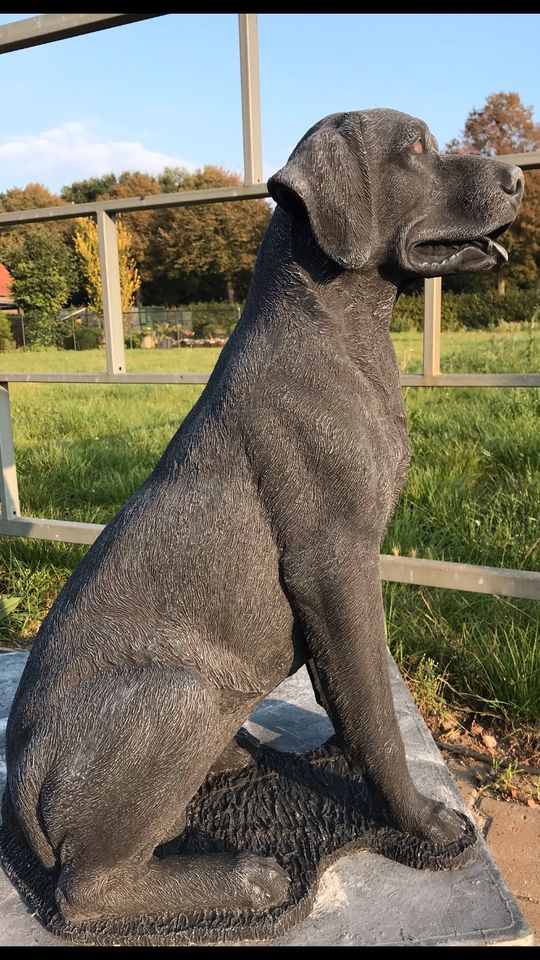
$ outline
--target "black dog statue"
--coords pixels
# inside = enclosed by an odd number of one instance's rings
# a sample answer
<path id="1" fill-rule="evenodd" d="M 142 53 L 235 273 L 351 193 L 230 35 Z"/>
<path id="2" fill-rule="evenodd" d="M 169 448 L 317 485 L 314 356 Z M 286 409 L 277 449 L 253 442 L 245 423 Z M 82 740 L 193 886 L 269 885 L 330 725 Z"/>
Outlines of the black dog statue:
<path id="1" fill-rule="evenodd" d="M 260 249 L 244 312 L 218 361 L 207 386 L 150 475 L 99 536 L 60 593 L 40 628 L 17 692 L 7 730 L 6 822 L 13 824 L 53 882 L 57 908 L 66 924 L 207 910 L 262 911 L 286 900 L 290 877 L 275 858 L 241 850 L 156 856 L 155 849 L 183 833 L 188 806 L 210 772 L 214 777 L 253 764 L 252 753 L 234 737 L 259 702 L 286 677 L 306 663 L 318 698 L 332 719 L 338 743 L 352 769 L 360 770 L 375 802 L 395 828 L 428 844 L 453 844 L 464 834 L 463 817 L 418 792 L 408 770 L 390 691 L 379 565 L 380 546 L 403 485 L 409 460 L 405 415 L 389 323 L 397 294 L 409 280 L 491 267 L 507 254 L 496 239 L 513 222 L 524 189 L 519 168 L 490 157 L 442 155 L 424 122 L 394 110 L 379 109 L 330 115 L 311 128 L 267 186 L 277 205 Z"/>

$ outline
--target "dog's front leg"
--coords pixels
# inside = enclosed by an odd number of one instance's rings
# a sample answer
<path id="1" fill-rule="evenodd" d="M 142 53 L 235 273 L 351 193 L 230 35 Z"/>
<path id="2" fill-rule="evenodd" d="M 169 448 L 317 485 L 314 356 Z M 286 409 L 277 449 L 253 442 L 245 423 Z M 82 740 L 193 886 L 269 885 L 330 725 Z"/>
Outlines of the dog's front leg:
<path id="1" fill-rule="evenodd" d="M 324 542 L 287 553 L 283 559 L 283 574 L 298 614 L 302 621 L 310 653 L 338 739 L 352 763 L 359 766 L 375 794 L 397 826 L 421 838 L 440 843 L 456 840 L 463 832 L 462 821 L 454 811 L 418 793 L 409 773 L 392 698 L 385 633 L 378 550 L 362 551 L 346 537 L 326 538 Z"/>

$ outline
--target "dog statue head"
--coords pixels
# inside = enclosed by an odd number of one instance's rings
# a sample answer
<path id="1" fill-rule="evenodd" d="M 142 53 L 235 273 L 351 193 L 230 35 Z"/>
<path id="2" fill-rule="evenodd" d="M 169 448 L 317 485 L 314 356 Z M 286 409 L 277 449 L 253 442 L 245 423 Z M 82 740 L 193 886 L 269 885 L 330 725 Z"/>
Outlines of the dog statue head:
<path id="1" fill-rule="evenodd" d="M 442 154 L 425 123 L 404 113 L 386 109 L 331 114 L 311 127 L 295 148 L 287 163 L 267 181 L 270 195 L 290 216 L 293 224 L 307 217 L 318 247 L 332 260 L 346 270 L 381 269 L 397 280 L 490 268 L 508 256 L 496 239 L 512 224 L 523 194 L 523 175 L 518 167 L 495 158 Z"/>

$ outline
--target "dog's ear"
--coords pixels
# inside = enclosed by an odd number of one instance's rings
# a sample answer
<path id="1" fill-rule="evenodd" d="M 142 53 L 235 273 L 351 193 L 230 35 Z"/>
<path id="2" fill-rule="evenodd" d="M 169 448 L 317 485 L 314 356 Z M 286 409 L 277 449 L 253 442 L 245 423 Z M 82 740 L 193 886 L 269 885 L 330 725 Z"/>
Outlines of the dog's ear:
<path id="1" fill-rule="evenodd" d="M 362 128 L 362 121 L 358 114 L 337 114 L 326 118 L 310 129 L 296 147 L 285 166 L 268 180 L 268 189 L 273 199 L 293 217 L 307 213 L 311 228 L 320 247 L 333 260 L 347 269 L 358 269 L 366 262 L 370 254 L 372 228 L 372 203 L 370 179 Z"/>

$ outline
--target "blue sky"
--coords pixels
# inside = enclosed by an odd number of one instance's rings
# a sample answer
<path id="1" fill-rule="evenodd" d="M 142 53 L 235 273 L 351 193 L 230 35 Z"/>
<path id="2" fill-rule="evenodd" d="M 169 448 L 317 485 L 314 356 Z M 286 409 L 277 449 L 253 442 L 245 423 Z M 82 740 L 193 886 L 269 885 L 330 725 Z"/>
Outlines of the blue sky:
<path id="1" fill-rule="evenodd" d="M 0 191 L 36 180 L 55 190 L 76 179 L 129 168 L 159 172 L 164 166 L 177 164 L 193 168 L 211 162 L 239 172 L 243 167 L 237 15 L 233 14 L 170 14 L 155 19 L 0 56 Z M 460 132 L 470 108 L 482 106 L 490 92 L 517 90 L 525 104 L 535 106 L 535 118 L 540 121 L 540 90 L 537 67 L 540 45 L 540 14 L 259 14 L 259 32 L 264 170 L 265 178 L 281 166 L 306 129 L 328 113 L 381 106 L 394 108 L 423 118 L 442 145 Z M 2 14 L 0 25 L 30 14 Z"/>

